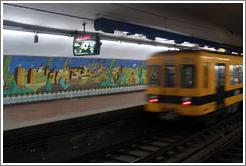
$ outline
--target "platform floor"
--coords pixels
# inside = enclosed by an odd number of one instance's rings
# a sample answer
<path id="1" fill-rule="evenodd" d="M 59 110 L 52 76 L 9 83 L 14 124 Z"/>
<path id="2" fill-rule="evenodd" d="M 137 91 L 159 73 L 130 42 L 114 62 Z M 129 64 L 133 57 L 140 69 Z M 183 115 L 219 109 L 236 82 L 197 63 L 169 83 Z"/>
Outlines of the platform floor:
<path id="1" fill-rule="evenodd" d="M 97 96 L 85 98 L 64 99 L 62 100 L 42 102 L 42 103 L 25 104 L 4 106 L 3 109 L 3 131 L 8 130 L 20 128 L 35 125 L 41 124 L 63 120 L 95 114 L 109 111 L 113 111 L 119 109 L 131 107 L 142 105 L 145 103 L 145 96 L 143 91 L 137 91 L 139 92 L 122 93 L 118 94 L 114 94 L 102 96 Z"/>

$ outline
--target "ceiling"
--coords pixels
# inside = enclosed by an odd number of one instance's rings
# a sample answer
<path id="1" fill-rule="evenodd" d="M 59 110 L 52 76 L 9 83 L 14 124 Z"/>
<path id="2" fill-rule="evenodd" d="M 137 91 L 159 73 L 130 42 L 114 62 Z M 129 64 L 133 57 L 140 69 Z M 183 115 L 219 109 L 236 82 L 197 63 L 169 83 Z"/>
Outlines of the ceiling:
<path id="1" fill-rule="evenodd" d="M 93 19 L 94 20 L 100 17 L 106 17 L 119 20 L 155 28 L 171 31 L 196 37 L 210 40 L 241 47 L 243 46 L 243 3 L 135 3 L 66 3 L 62 3 L 8 3 L 3 5 L 3 20 L 5 20 L 28 24 L 68 30 L 83 30 L 82 24 L 86 22 L 86 30 L 90 31 L 94 31 Z"/>

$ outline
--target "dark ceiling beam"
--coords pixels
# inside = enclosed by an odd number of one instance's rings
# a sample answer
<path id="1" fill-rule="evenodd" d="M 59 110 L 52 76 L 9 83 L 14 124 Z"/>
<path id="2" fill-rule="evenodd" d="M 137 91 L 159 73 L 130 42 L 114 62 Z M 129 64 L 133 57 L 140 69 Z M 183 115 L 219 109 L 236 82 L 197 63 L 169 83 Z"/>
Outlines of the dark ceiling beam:
<path id="1" fill-rule="evenodd" d="M 224 48 L 225 49 L 229 52 L 234 52 L 241 53 L 243 52 L 243 48 L 238 47 L 225 44 L 217 42 L 199 38 L 182 34 L 175 33 L 157 29 L 152 28 L 145 26 L 135 24 L 116 20 L 105 18 L 101 17 L 103 18 L 99 18 L 94 21 L 94 27 L 96 31 L 100 30 L 106 33 L 109 33 L 114 34 L 115 29 L 116 30 L 120 31 L 127 32 L 130 34 L 140 34 L 146 36 L 146 38 L 151 40 L 155 40 L 156 37 L 163 38 L 170 40 L 174 40 L 176 44 L 180 44 L 185 42 L 189 42 L 194 44 L 198 44 L 201 47 L 206 47 L 204 46 L 212 47 L 216 49 Z"/>

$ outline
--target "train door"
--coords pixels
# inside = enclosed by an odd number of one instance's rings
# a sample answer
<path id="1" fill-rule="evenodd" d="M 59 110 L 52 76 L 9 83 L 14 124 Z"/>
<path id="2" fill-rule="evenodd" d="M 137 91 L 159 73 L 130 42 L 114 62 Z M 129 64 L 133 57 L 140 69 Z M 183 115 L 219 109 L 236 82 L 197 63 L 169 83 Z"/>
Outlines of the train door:
<path id="1" fill-rule="evenodd" d="M 225 85 L 225 64 L 216 64 L 215 67 L 216 84 L 217 94 L 216 92 L 217 107 L 219 108 L 223 107 L 225 103 L 224 102 Z"/>

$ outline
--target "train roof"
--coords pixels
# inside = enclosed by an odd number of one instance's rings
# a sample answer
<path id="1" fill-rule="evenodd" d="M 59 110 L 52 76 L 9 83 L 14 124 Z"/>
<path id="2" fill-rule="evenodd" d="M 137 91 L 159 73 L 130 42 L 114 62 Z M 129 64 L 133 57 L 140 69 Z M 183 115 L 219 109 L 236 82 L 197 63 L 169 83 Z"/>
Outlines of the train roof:
<path id="1" fill-rule="evenodd" d="M 154 54 L 152 57 L 161 56 L 175 55 L 176 53 L 176 55 L 179 54 L 193 53 L 200 52 L 208 52 L 206 53 L 221 55 L 227 56 L 242 57 L 240 58 L 244 57 L 240 55 L 236 55 L 227 53 L 217 52 L 206 50 L 181 50 L 179 51 L 165 51 Z"/>

